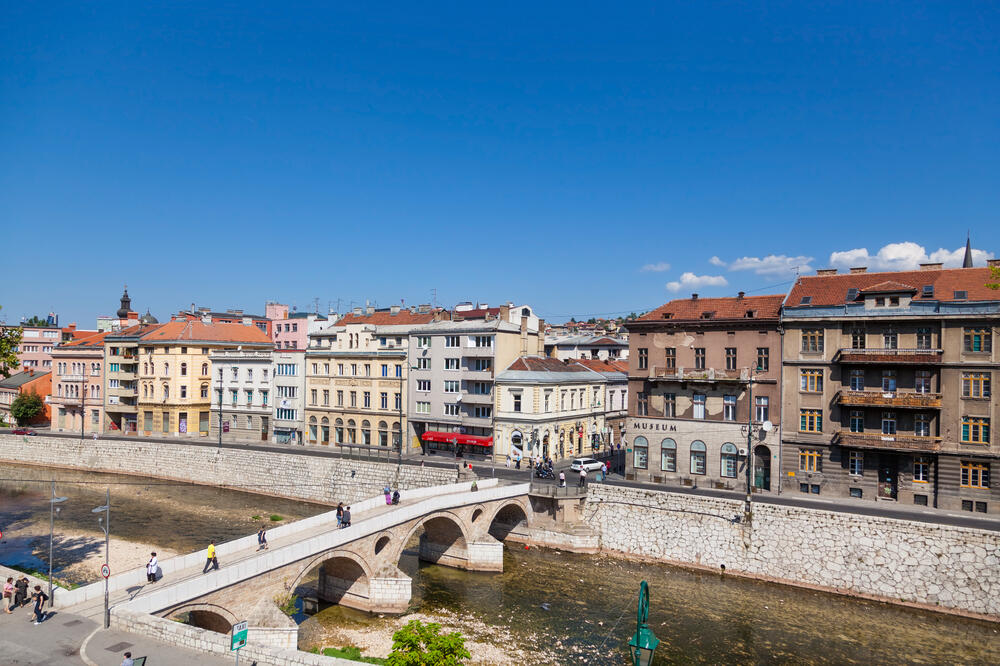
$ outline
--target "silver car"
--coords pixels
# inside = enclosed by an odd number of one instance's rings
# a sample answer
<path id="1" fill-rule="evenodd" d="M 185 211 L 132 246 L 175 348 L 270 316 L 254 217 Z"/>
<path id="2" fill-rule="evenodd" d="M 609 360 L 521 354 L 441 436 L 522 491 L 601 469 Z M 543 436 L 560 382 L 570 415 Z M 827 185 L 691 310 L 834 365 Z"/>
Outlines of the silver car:
<path id="1" fill-rule="evenodd" d="M 582 468 L 590 472 L 599 470 L 603 468 L 603 463 L 591 458 L 579 458 L 573 460 L 570 469 L 579 472 Z"/>

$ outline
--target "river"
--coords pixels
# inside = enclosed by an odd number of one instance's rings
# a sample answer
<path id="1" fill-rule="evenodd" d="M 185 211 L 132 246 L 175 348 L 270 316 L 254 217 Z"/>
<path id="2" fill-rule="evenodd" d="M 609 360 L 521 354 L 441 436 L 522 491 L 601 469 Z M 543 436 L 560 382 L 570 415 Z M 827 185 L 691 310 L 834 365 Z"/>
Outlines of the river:
<path id="1" fill-rule="evenodd" d="M 420 617 L 458 628 L 472 639 L 481 663 L 564 664 L 568 663 L 623 664 L 628 656 L 623 646 L 635 627 L 635 606 L 640 580 L 648 581 L 651 593 L 650 626 L 661 641 L 654 664 L 758 663 L 801 664 L 901 663 L 916 664 L 1000 664 L 1000 625 L 761 582 L 603 556 L 584 556 L 510 544 L 506 549 L 503 574 L 468 572 L 417 562 L 414 548 L 406 551 L 399 567 L 414 579 L 412 610 Z M 112 484 L 112 530 L 118 537 L 183 553 L 203 547 L 209 537 L 225 540 L 255 532 L 254 516 L 280 515 L 288 521 L 326 510 L 318 505 L 232 491 L 123 476 L 4 465 L 2 478 L 58 479 L 57 494 L 68 496 L 56 528 L 73 528 L 103 538 L 89 509 L 103 503 L 104 487 Z M 300 647 L 340 646 L 345 640 L 366 648 L 365 654 L 386 654 L 392 630 L 408 618 L 378 617 L 332 605 L 309 617 L 301 616 Z M 47 485 L 0 480 L 0 524 L 48 535 Z M 0 562 L 17 552 L 4 542 Z"/>

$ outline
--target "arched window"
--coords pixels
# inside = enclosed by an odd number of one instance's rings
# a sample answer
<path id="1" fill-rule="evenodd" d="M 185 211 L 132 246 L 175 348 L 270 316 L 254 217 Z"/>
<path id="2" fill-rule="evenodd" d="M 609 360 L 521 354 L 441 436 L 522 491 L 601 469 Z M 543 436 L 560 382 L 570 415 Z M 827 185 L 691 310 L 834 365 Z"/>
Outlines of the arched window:
<path id="1" fill-rule="evenodd" d="M 317 444 L 318 433 L 318 429 L 317 420 L 315 416 L 311 416 L 309 420 L 309 437 L 310 443 Z"/>
<path id="2" fill-rule="evenodd" d="M 696 440 L 691 443 L 690 452 L 690 468 L 691 474 L 706 475 L 707 457 L 705 443 L 699 440 Z"/>
<path id="3" fill-rule="evenodd" d="M 676 442 L 670 438 L 666 438 L 661 441 L 661 471 L 672 472 L 677 472 L 676 462 L 677 464 L 676 451 Z"/>
<path id="4" fill-rule="evenodd" d="M 163 396 L 164 400 L 168 400 L 169 398 L 169 385 L 167 384 L 163 384 Z"/>
<path id="5" fill-rule="evenodd" d="M 143 384 L 143 396 L 144 398 L 148 398 L 148 388 L 146 384 Z"/>
<path id="6" fill-rule="evenodd" d="M 378 424 L 378 446 L 388 446 L 388 424 L 384 421 L 380 421 Z"/>
<path id="7" fill-rule="evenodd" d="M 636 469 L 647 469 L 648 465 L 648 440 L 642 436 L 637 436 L 634 440 L 633 445 L 634 457 L 633 464 Z"/>
<path id="8" fill-rule="evenodd" d="M 344 438 L 344 434 L 343 419 L 337 418 L 335 422 L 335 442 L 338 444 L 342 444 L 345 442 Z"/>
<path id="9" fill-rule="evenodd" d="M 209 398 L 209 387 L 207 383 L 203 383 L 200 387 L 200 398 Z"/>
<path id="10" fill-rule="evenodd" d="M 400 424 L 396 421 L 392 426 L 392 442 L 394 448 L 399 447 L 401 442 L 401 437 Z"/>
<path id="11" fill-rule="evenodd" d="M 62 397 L 63 395 L 63 386 L 64 385 L 60 384 L 58 386 L 58 397 Z"/>
<path id="12" fill-rule="evenodd" d="M 371 426 L 369 421 L 365 420 L 361 423 L 362 444 L 367 446 L 371 446 Z"/>
<path id="13" fill-rule="evenodd" d="M 187 374 L 187 364 L 185 363 L 181 363 L 180 366 L 180 372 L 181 376 L 186 376 Z"/>
<path id="14" fill-rule="evenodd" d="M 325 445 L 329 445 L 329 438 L 330 434 L 329 427 L 329 421 L 327 417 L 322 417 L 321 422 L 321 443 Z"/>
<path id="15" fill-rule="evenodd" d="M 728 442 L 722 445 L 721 452 L 721 468 L 720 473 L 722 477 L 733 478 L 737 478 L 738 462 L 738 448 L 732 443 Z"/>
<path id="16" fill-rule="evenodd" d="M 352 419 L 347 420 L 347 443 L 352 444 L 358 443 L 357 442 L 356 422 Z"/>
<path id="17" fill-rule="evenodd" d="M 164 362 L 164 368 L 163 372 L 165 376 L 169 376 L 170 372 L 169 366 L 169 362 Z"/>
<path id="18" fill-rule="evenodd" d="M 143 373 L 144 375 L 148 375 L 149 374 L 148 369 L 148 363 L 143 362 Z"/>

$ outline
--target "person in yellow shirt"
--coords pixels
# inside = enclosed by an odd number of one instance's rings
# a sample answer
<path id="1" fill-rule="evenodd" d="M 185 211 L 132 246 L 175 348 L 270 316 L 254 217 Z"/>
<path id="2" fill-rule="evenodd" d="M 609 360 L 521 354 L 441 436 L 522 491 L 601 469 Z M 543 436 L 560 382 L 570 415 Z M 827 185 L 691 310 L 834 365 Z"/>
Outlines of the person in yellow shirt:
<path id="1" fill-rule="evenodd" d="M 213 569 L 219 569 L 219 565 L 216 556 L 216 548 L 213 540 L 208 547 L 207 552 L 207 558 L 206 563 L 203 569 L 203 574 Z"/>

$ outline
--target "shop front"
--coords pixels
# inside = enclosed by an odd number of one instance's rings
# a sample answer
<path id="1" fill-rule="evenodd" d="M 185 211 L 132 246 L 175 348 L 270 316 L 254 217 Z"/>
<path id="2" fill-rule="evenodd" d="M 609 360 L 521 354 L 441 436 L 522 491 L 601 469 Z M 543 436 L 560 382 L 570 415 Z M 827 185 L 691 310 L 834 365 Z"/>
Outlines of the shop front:
<path id="1" fill-rule="evenodd" d="M 425 431 L 421 437 L 421 442 L 425 452 L 432 455 L 436 453 L 452 455 L 456 457 L 462 457 L 467 455 L 482 456 L 491 456 L 493 452 L 493 438 L 489 436 L 479 436 L 453 432 L 433 431 Z"/>

